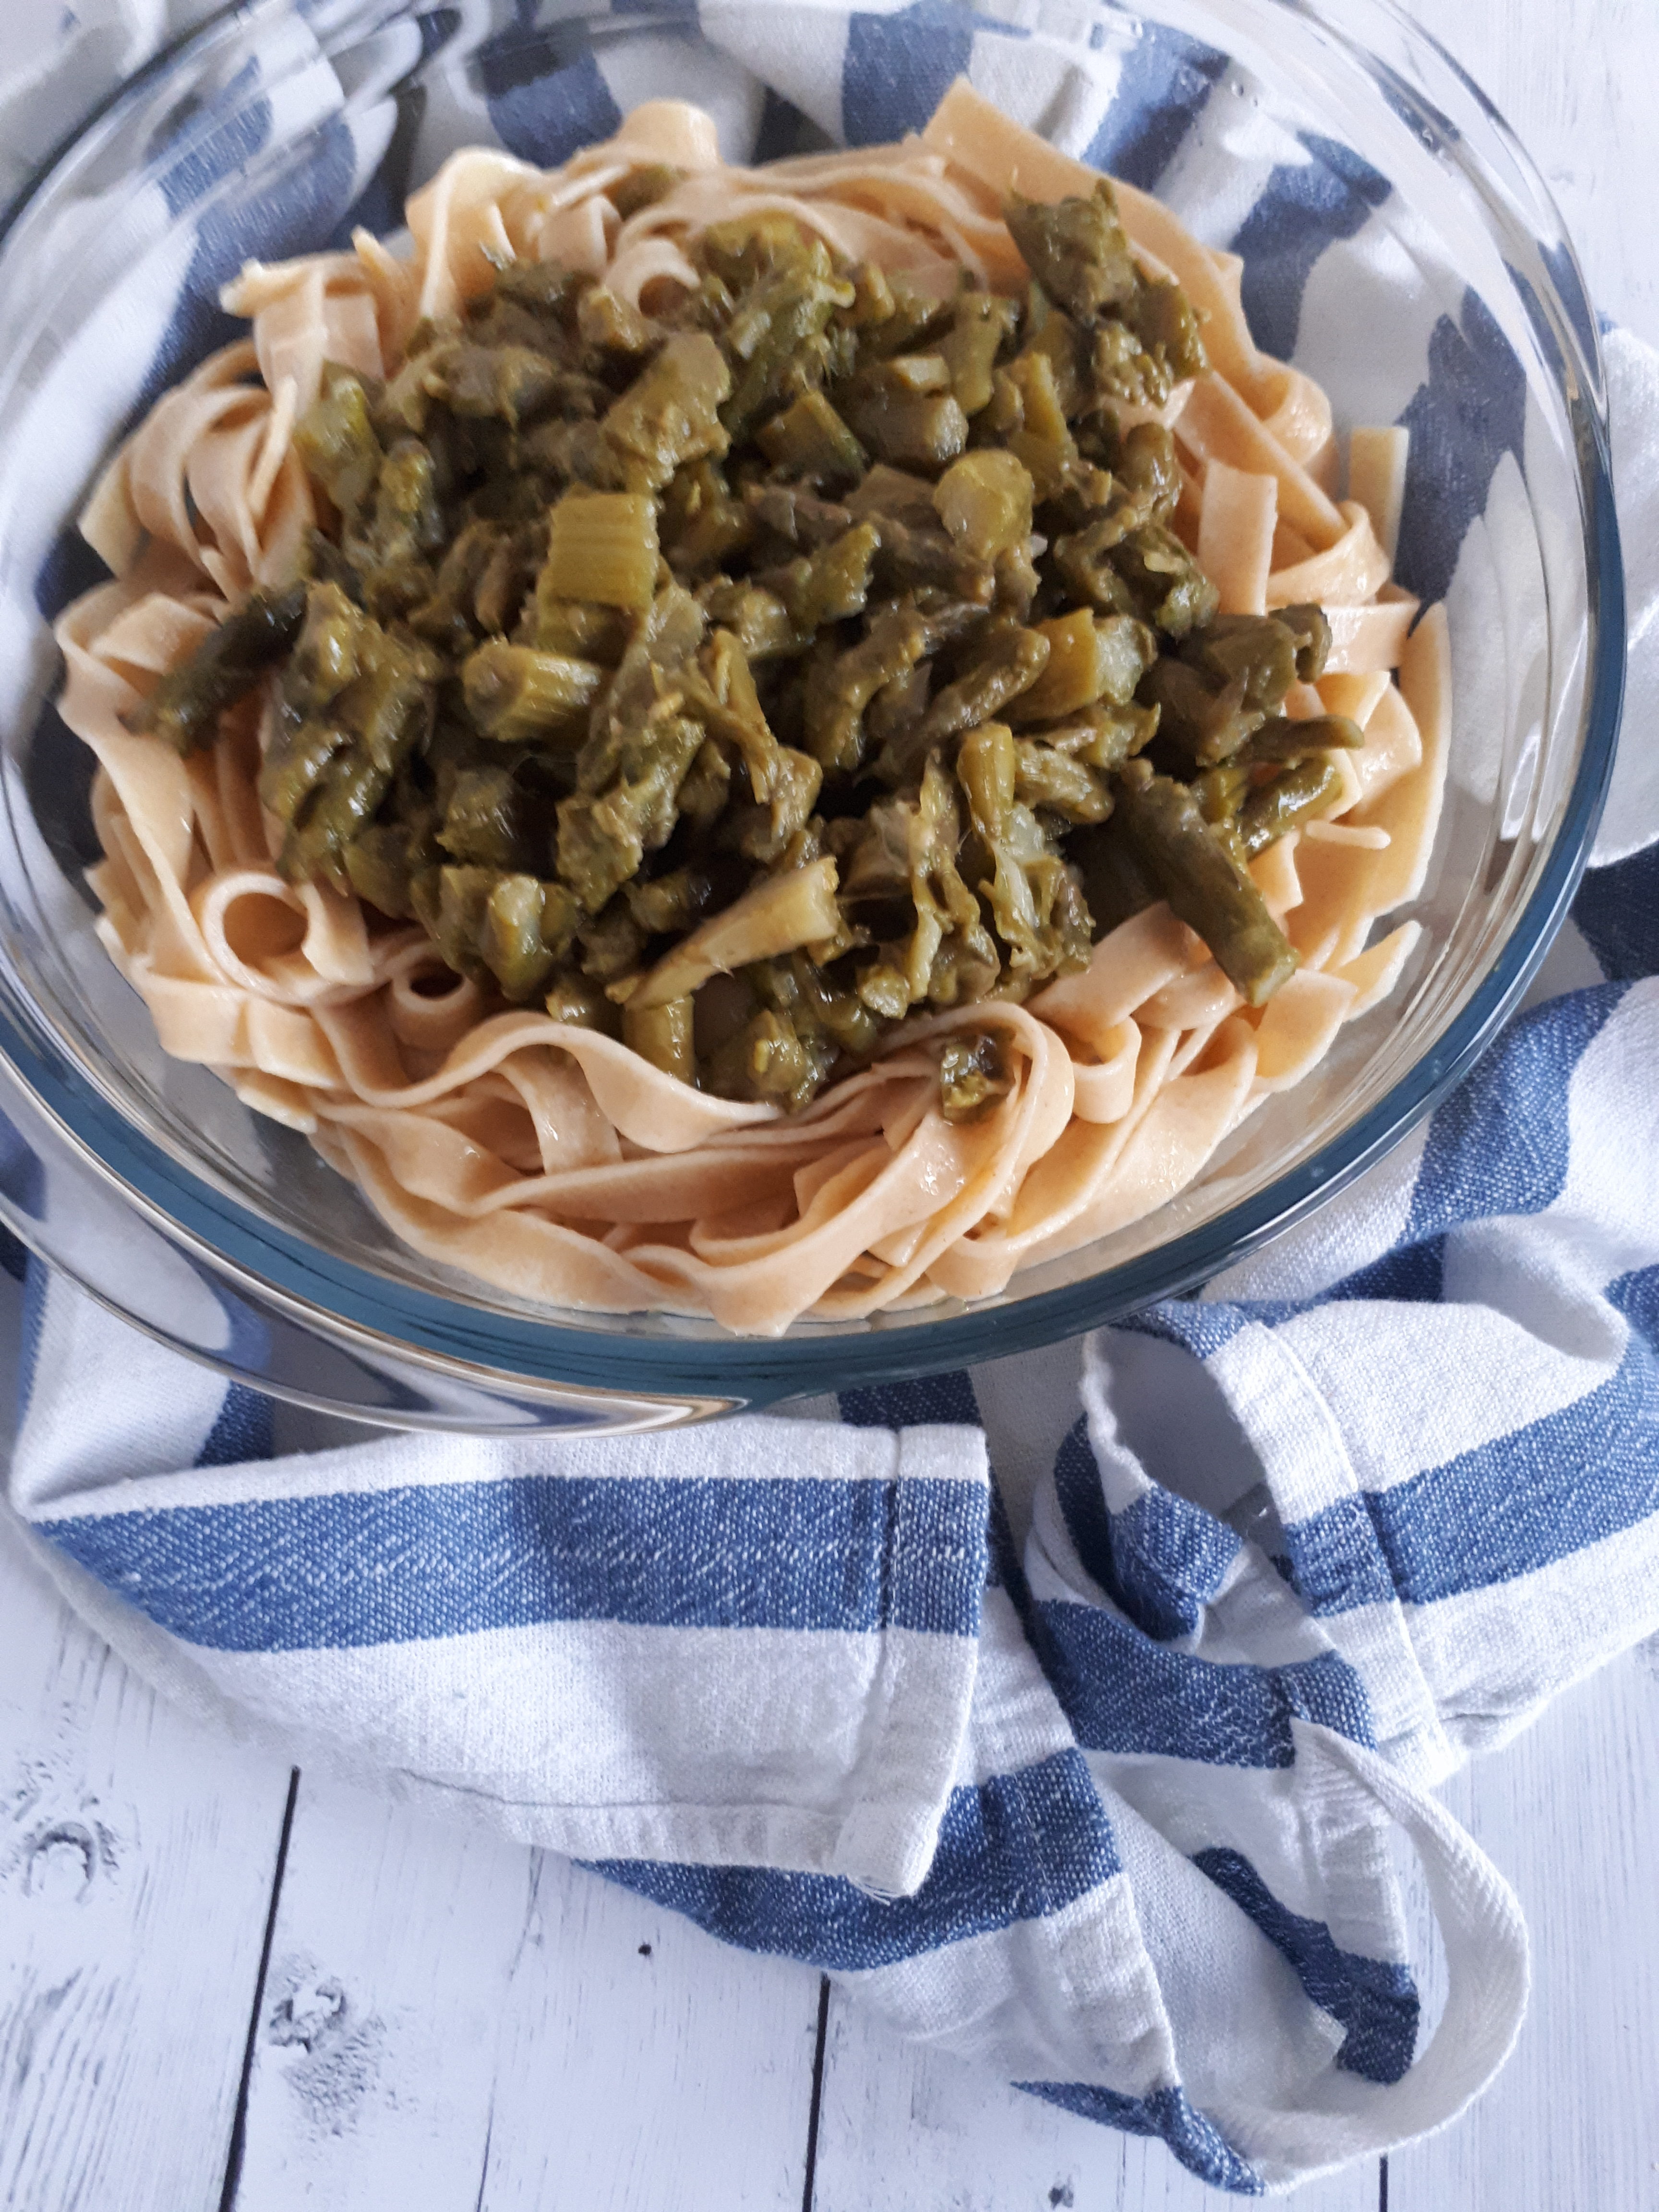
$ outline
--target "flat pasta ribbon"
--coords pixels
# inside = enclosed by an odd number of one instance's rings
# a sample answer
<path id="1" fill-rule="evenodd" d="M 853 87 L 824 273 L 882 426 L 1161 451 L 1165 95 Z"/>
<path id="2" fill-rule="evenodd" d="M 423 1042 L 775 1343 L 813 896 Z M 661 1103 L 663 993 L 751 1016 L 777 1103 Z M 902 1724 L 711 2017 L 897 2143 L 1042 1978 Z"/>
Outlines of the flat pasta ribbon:
<path id="1" fill-rule="evenodd" d="M 289 579 L 316 509 L 291 434 L 332 361 L 373 377 L 395 368 L 410 329 L 484 291 L 501 259 L 563 259 L 637 306 L 696 280 L 686 251 L 709 224 L 744 211 L 789 213 L 840 252 L 948 293 L 964 270 L 990 290 L 1023 288 L 1026 271 L 1001 215 L 1010 189 L 1048 200 L 1092 189 L 1094 176 L 957 83 L 919 138 L 744 170 L 721 163 L 711 120 L 683 103 L 654 101 L 554 172 L 481 149 L 458 153 L 410 203 L 407 258 L 360 233 L 349 250 L 245 269 L 224 298 L 253 328 L 161 398 L 106 468 L 82 526 L 118 578 L 70 606 L 56 629 L 68 672 L 60 713 L 94 753 L 100 939 L 148 1006 L 165 1051 L 216 1068 L 250 1107 L 303 1131 L 411 1249 L 544 1308 L 707 1314 L 733 1331 L 776 1336 L 803 1316 L 847 1322 L 941 1299 L 994 1296 L 1017 1273 L 1133 1225 L 1189 1185 L 1259 1100 L 1303 1079 L 1341 1029 L 1395 988 L 1420 934 L 1409 921 L 1372 946 L 1374 922 L 1422 890 L 1438 819 L 1449 733 L 1449 659 L 1443 611 L 1419 611 L 1389 580 L 1403 468 L 1403 433 L 1355 432 L 1349 501 L 1337 501 L 1330 404 L 1311 380 L 1257 350 L 1242 311 L 1237 259 L 1206 248 L 1146 194 L 1117 187 L 1127 233 L 1147 274 L 1178 279 L 1199 314 L 1211 367 L 1164 408 L 1186 471 L 1176 526 L 1239 615 L 1317 600 L 1334 635 L 1328 669 L 1286 711 L 1350 716 L 1365 733 L 1323 816 L 1267 848 L 1252 872 L 1299 955 L 1299 971 L 1259 1011 L 1243 1006 L 1199 939 L 1160 903 L 1107 933 L 1087 965 L 1019 1005 L 992 999 L 904 1024 L 877 1058 L 794 1115 L 708 1096 L 596 1031 L 497 1005 L 446 968 L 419 928 L 389 926 L 349 896 L 283 880 L 256 784 L 269 729 L 258 711 L 232 710 L 214 747 L 187 760 L 126 726 L 148 692 L 249 587 Z M 951 1125 L 939 1109 L 938 1051 L 958 1030 L 998 1034 L 1009 1079 L 976 1120 Z M 643 168 L 679 173 L 647 205 L 625 215 L 611 196 Z"/>

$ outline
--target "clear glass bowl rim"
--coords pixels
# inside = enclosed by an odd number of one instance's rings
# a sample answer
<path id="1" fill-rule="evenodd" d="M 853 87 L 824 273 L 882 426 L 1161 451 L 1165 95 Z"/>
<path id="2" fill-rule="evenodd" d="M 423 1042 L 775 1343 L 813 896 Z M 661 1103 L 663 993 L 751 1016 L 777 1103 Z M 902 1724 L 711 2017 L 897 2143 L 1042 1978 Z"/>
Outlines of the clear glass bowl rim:
<path id="1" fill-rule="evenodd" d="M 1563 404 L 1576 430 L 1583 488 L 1590 659 L 1582 756 L 1536 884 L 1492 963 L 1439 1038 L 1384 1095 L 1307 1159 L 1206 1223 L 1082 1282 L 897 1328 L 765 1340 L 629 1333 L 521 1317 L 418 1290 L 317 1250 L 193 1176 L 93 1090 L 9 975 L 0 974 L 0 1054 L 82 1164 L 214 1273 L 334 1336 L 393 1346 L 404 1358 L 468 1368 L 486 1389 L 561 1384 L 749 1404 L 945 1371 L 1068 1338 L 1192 1289 L 1279 1233 L 1378 1161 L 1459 1082 L 1512 1013 L 1569 908 L 1589 855 L 1610 779 L 1622 708 L 1626 632 L 1624 575 L 1611 476 L 1598 341 L 1575 376 L 1571 355 L 1557 373 Z M 0 216 L 0 245 L 88 131 L 247 9 L 246 0 L 228 0 L 117 85 L 42 162 Z M 1425 50 L 1473 92 L 1539 200 L 1553 204 L 1535 167 L 1484 95 L 1429 32 L 1390 0 L 1370 0 L 1413 46 Z M 1550 319 L 1576 354 L 1598 327 L 1571 256 L 1550 271 L 1559 314 Z M 1267 0 L 1290 16 L 1306 15 L 1382 76 L 1394 73 L 1308 0 Z M 22 1240 L 53 1261 L 43 1229 L 14 1204 L 0 1209 Z M 1471 179 L 1489 199 L 1477 156 Z"/>

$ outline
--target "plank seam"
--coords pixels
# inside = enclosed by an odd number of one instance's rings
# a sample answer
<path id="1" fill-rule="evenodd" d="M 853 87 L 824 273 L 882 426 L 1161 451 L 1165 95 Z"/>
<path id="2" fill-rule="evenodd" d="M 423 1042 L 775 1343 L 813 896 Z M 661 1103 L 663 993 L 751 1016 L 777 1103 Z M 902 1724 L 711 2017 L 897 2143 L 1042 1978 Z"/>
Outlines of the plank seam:
<path id="1" fill-rule="evenodd" d="M 816 2174 L 830 1990 L 829 1977 L 821 1975 L 815 2047 L 811 2089 L 802 2206 L 804 2212 L 813 2212 Z"/>
<path id="2" fill-rule="evenodd" d="M 484 2212 L 485 2194 L 488 2185 L 493 2133 L 495 2106 L 493 2087 L 487 2120 L 485 2138 L 483 2148 L 478 2188 L 473 2212 Z"/>
<path id="3" fill-rule="evenodd" d="M 265 1989 L 296 1804 L 300 1771 L 296 1766 L 291 1770 L 278 1842 L 270 1902 L 263 1936 L 218 2212 L 234 2212 L 244 2158 L 250 2085 Z"/>

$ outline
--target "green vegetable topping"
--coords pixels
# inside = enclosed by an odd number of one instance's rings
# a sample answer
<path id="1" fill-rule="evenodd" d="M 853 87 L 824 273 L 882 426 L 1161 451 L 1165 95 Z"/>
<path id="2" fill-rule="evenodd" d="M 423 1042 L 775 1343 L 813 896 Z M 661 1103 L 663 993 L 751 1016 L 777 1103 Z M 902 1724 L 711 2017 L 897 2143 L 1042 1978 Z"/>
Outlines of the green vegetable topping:
<path id="1" fill-rule="evenodd" d="M 134 722 L 187 752 L 215 740 L 222 712 L 266 687 L 260 801 L 281 829 L 283 874 L 355 893 L 380 921 L 419 923 L 447 963 L 495 998 L 615 1036 L 677 1080 L 794 1109 L 878 1050 L 908 1015 L 1024 996 L 1085 963 L 1099 935 L 1159 897 L 1202 936 L 1247 1001 L 1261 1005 L 1296 962 L 1246 866 L 1266 845 L 1335 804 L 1358 730 L 1338 716 L 1290 719 L 1291 691 L 1323 670 L 1331 632 L 1317 607 L 1230 617 L 1176 527 L 1183 479 L 1169 430 L 1118 413 L 1158 407 L 1205 365 L 1195 317 L 1180 289 L 1142 273 L 1103 179 L 1091 196 L 1006 210 L 1030 281 L 1012 298 L 963 283 L 943 299 L 878 267 L 848 265 L 786 213 L 738 216 L 689 243 L 696 288 L 645 313 L 584 274 L 513 262 L 455 317 L 422 325 L 384 386 L 331 362 L 294 440 L 319 498 L 302 581 L 247 597 L 155 691 Z M 969 1023 L 939 1048 L 939 1111 L 954 1122 L 986 1112 L 1013 1081 L 999 1030 Z M 614 194 L 624 216 L 674 188 L 676 171 L 636 168 Z"/>
<path id="2" fill-rule="evenodd" d="M 162 738 L 186 755 L 215 740 L 220 714 L 253 690 L 269 670 L 291 651 L 301 631 L 307 605 L 304 588 L 295 587 L 276 597 L 255 592 L 204 640 L 194 654 L 163 677 L 135 720 L 135 726 Z"/>

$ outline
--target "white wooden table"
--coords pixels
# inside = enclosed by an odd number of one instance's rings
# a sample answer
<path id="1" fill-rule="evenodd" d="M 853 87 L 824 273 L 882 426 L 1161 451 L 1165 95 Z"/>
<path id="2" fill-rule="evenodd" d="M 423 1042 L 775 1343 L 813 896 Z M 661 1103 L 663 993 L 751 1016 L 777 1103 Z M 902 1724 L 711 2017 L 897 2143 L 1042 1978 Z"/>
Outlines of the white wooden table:
<path id="1" fill-rule="evenodd" d="M 868 2027 L 811 1971 L 728 1952 L 679 1919 L 542 1855 L 432 1827 L 377 1800 L 234 1749 L 155 1702 L 23 1562 L 0 1547 L 0 2205 L 9 2212 L 1184 2212 L 1218 2202 L 1156 2147 L 1099 2130 Z M 1304 2192 L 1314 2212 L 1659 2212 L 1659 1654 L 1650 1649 L 1570 1693 L 1528 1735 L 1455 1780 L 1448 1798 L 1521 1893 L 1534 1935 L 1536 1996 L 1518 2051 L 1484 2103 L 1438 2140 Z M 1601 306 L 1659 343 L 1659 0 L 1419 0 L 1422 13 L 1513 121 L 1559 193 Z"/>

